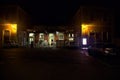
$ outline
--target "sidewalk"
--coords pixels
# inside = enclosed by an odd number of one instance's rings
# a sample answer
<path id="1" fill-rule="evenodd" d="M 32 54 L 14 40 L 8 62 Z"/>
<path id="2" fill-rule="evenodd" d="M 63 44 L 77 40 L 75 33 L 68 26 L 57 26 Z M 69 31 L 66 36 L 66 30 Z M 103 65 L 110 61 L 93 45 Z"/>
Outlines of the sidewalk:
<path id="1" fill-rule="evenodd" d="M 91 56 L 98 60 L 100 62 L 110 67 L 120 67 L 120 56 L 101 56 L 89 55 L 89 53 L 86 54 L 90 56 Z"/>
<path id="2" fill-rule="evenodd" d="M 91 57 L 95 59 L 99 62 L 103 64 L 104 65 L 108 66 L 109 67 L 116 67 L 120 68 L 120 56 L 115 57 L 117 56 L 103 56 L 89 55 L 89 52 L 88 54 L 87 49 L 82 49 L 81 52 L 83 54 L 86 56 Z"/>

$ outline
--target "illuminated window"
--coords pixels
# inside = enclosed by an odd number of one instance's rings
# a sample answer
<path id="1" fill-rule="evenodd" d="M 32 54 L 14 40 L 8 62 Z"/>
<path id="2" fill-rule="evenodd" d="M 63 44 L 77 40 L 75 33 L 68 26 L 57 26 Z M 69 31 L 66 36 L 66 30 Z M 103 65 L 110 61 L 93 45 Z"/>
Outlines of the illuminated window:
<path id="1" fill-rule="evenodd" d="M 72 37 L 74 37 L 74 34 L 72 34 Z"/>
<path id="2" fill-rule="evenodd" d="M 29 44 L 32 44 L 30 43 L 34 41 L 34 39 L 33 38 L 29 38 Z"/>
<path id="3" fill-rule="evenodd" d="M 44 35 L 41 35 L 40 38 L 43 39 L 44 39 Z"/>
<path id="4" fill-rule="evenodd" d="M 85 45 L 87 45 L 87 39 L 85 38 L 82 39 L 82 44 Z"/>
<path id="5" fill-rule="evenodd" d="M 69 41 L 73 41 L 75 39 L 73 38 L 69 38 Z"/>
<path id="6" fill-rule="evenodd" d="M 59 33 L 57 30 L 56 32 L 57 36 Z"/>
<path id="7" fill-rule="evenodd" d="M 39 34 L 39 38 L 44 39 L 44 35 L 45 34 L 41 33 Z"/>
<path id="8" fill-rule="evenodd" d="M 33 37 L 34 35 L 34 33 L 29 33 L 29 37 Z"/>
<path id="9" fill-rule="evenodd" d="M 34 33 L 29 33 L 29 44 L 31 44 L 31 42 L 34 42 Z"/>
<path id="10" fill-rule="evenodd" d="M 64 40 L 64 34 L 63 33 L 59 33 L 59 40 Z"/>
<path id="11" fill-rule="evenodd" d="M 70 37 L 71 37 L 70 33 L 69 36 Z"/>
<path id="12" fill-rule="evenodd" d="M 73 33 L 69 33 L 68 37 L 69 35 L 69 41 L 73 41 L 74 39 L 74 34 Z"/>
<path id="13" fill-rule="evenodd" d="M 39 40 L 44 40 L 44 33 L 40 33 L 39 36 Z"/>
<path id="14" fill-rule="evenodd" d="M 70 34 L 70 32 L 68 36 L 70 37 L 74 37 L 74 34 Z"/>

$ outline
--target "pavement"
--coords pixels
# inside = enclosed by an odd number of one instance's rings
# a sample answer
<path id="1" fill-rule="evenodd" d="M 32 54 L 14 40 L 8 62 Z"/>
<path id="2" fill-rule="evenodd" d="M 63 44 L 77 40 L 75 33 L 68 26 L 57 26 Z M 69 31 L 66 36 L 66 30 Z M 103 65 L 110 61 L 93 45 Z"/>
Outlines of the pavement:
<path id="1" fill-rule="evenodd" d="M 94 58 L 99 61 L 103 64 L 104 64 L 110 67 L 120 67 L 120 56 L 118 55 L 101 55 L 91 54 L 89 55 L 89 54 L 86 50 L 84 53 Z M 120 53 L 120 52 L 119 51 L 119 53 Z"/>
<path id="2" fill-rule="evenodd" d="M 12 49 L 0 49 L 0 55 L 2 56 L 0 59 L 0 80 L 105 80 L 115 80 L 119 78 L 120 74 L 120 68 L 118 67 L 109 67 L 109 65 L 104 65 L 103 63 L 88 55 L 87 52 L 76 49 L 70 50 L 72 49 L 60 49 L 55 48 L 49 49 L 45 48 L 41 49 L 37 48 L 14 48 Z"/>

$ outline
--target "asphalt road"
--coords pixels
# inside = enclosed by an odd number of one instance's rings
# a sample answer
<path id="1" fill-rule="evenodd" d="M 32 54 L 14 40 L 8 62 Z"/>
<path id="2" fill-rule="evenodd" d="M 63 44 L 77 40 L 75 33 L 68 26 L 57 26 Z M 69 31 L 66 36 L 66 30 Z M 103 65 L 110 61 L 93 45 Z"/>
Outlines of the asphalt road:
<path id="1" fill-rule="evenodd" d="M 90 56 L 78 49 L 78 50 L 60 49 L 47 49 L 21 48 L 18 48 L 14 49 L 0 49 L 0 80 L 105 80 L 115 80 L 119 78 L 120 74 L 120 68 L 118 67 L 112 67 L 108 65 L 106 65 Z"/>

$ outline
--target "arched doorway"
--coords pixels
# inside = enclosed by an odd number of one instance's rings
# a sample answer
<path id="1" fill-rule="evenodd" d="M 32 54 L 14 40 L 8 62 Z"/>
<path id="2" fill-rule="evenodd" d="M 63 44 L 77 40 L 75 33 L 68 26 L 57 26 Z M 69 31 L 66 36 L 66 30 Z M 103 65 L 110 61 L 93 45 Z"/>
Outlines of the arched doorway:
<path id="1" fill-rule="evenodd" d="M 10 30 L 3 30 L 3 40 L 2 38 L 3 45 L 7 44 L 10 40 Z"/>

